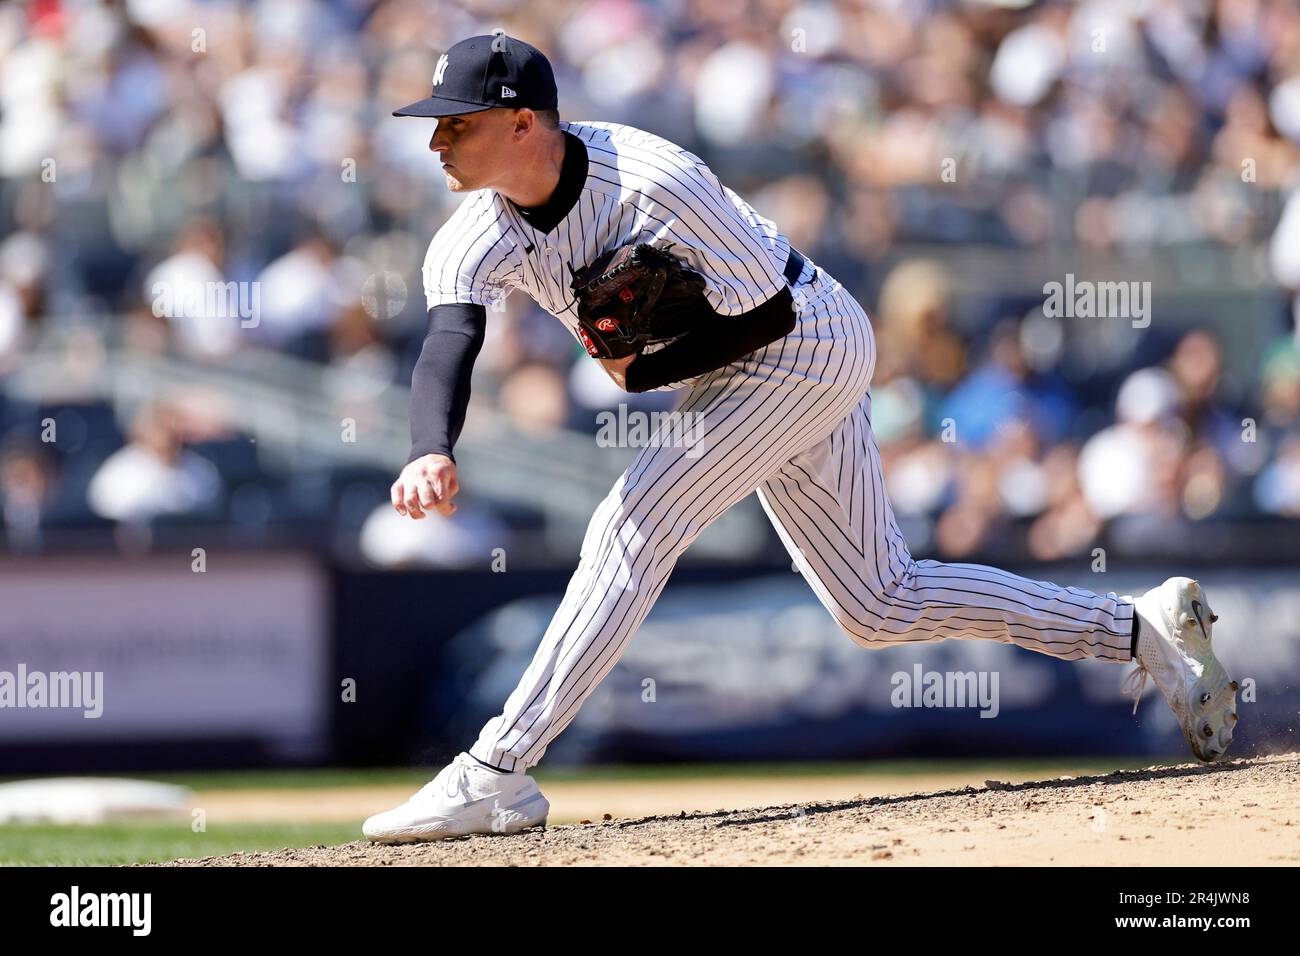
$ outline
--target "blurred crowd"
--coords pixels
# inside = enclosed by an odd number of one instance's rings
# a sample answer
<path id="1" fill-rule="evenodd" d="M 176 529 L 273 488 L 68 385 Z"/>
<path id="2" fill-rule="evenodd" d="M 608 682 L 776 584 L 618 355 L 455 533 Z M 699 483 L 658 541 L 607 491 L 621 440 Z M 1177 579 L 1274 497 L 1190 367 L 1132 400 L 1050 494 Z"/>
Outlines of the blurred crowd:
<path id="1" fill-rule="evenodd" d="M 872 386 L 873 419 L 895 512 L 908 527 L 910 541 L 948 557 L 968 557 L 1008 549 L 1047 561 L 1087 554 L 1102 541 L 1116 541 L 1128 551 L 1175 553 L 1186 545 L 1188 526 L 1211 519 L 1241 522 L 1244 540 L 1250 521 L 1300 517 L 1300 349 L 1293 334 L 1281 335 L 1263 351 L 1254 380 L 1244 383 L 1226 371 L 1223 344 L 1214 332 L 1195 328 L 1161 338 L 1105 372 L 1078 360 L 1097 344 L 1034 308 L 1019 319 L 1004 318 L 976 341 L 968 343 L 951 328 L 952 294 L 944 269 L 935 261 L 913 260 L 900 264 L 886 279 L 877 316 L 881 354 Z M 1108 539 L 1102 533 L 1117 526 L 1124 532 Z"/>
<path id="2" fill-rule="evenodd" d="M 631 122 L 687 146 L 865 302 L 881 343 L 873 412 L 896 508 L 917 551 L 952 557 L 995 553 L 1011 536 L 1041 559 L 1086 553 L 1115 522 L 1300 516 L 1300 359 L 1295 331 L 1300 273 L 1300 6 L 1292 0 L 833 0 L 569 0 L 533 5 L 511 0 L 34 0 L 0 6 L 0 501 L 8 547 L 41 547 L 41 527 L 170 520 L 322 522 L 345 512 L 355 538 L 386 500 L 386 475 L 351 483 L 330 463 L 279 475 L 192 394 L 139 408 L 128 421 L 91 400 L 63 410 L 9 395 L 4 383 L 47 336 L 82 336 L 89 362 L 117 347 L 218 365 L 240 350 L 260 349 L 406 384 L 424 333 L 419 268 L 428 239 L 456 205 L 426 147 L 433 123 L 390 117 L 392 108 L 427 94 L 437 54 L 457 39 L 500 26 L 542 48 L 556 68 L 562 118 Z M 1252 322 L 1248 373 L 1227 374 L 1222 329 L 1189 330 L 1166 310 L 1157 329 L 1099 363 L 1090 336 L 1042 314 L 1041 303 L 987 284 L 972 298 L 970 278 L 936 252 L 897 261 L 901 247 L 917 247 L 1080 250 L 1140 259 L 1154 248 L 1259 249 L 1258 284 L 1275 318 Z M 516 295 L 490 320 L 471 407 L 494 406 L 526 432 L 594 428 L 594 412 L 621 401 L 658 410 L 673 396 L 618 394 L 558 323 Z M 181 295 L 160 308 L 159 291 L 226 285 L 256 291 L 256 324 Z M 450 564 L 475 540 L 461 528 L 464 546 L 415 548 L 413 556 Z M 63 411 L 73 440 L 41 441 L 41 424 Z M 469 508 L 464 527 L 508 528 L 505 516 Z"/>

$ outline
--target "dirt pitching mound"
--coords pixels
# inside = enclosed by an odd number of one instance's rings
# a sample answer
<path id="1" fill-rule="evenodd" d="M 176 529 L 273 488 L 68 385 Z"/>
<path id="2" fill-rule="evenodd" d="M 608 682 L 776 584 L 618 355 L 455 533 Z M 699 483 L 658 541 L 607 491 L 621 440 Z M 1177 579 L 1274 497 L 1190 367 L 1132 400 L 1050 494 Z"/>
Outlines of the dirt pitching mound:
<path id="1" fill-rule="evenodd" d="M 1300 753 L 1239 759 L 1209 766 L 1193 764 L 1019 783 L 990 780 L 984 786 L 826 802 L 611 820 L 538 829 L 510 836 L 473 836 L 427 844 L 380 846 L 365 842 L 177 861 L 169 865 L 232 866 L 619 865 L 932 865 L 1293 865 L 1300 862 Z"/>

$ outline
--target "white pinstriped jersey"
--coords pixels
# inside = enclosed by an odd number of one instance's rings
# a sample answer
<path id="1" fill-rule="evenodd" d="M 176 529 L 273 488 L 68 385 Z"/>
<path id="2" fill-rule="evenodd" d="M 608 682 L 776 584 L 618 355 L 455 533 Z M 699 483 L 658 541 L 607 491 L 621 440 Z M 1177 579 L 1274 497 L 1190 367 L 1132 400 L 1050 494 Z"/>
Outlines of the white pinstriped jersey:
<path id="1" fill-rule="evenodd" d="M 755 352 L 743 365 L 717 370 L 684 397 L 679 410 L 700 417 L 702 434 L 697 443 L 653 442 L 642 449 L 598 507 L 584 535 L 578 568 L 525 673 L 498 715 L 485 724 L 470 754 L 507 773 L 535 766 L 596 686 L 609 673 L 665 586 L 678 556 L 719 516 L 755 490 L 798 569 L 846 633 L 865 647 L 961 638 L 1011 643 L 1063 659 L 1131 660 L 1135 607 L 1125 599 L 1023 578 L 995 568 L 912 559 L 888 501 L 880 453 L 872 430 L 869 386 L 877 358 L 874 334 L 865 311 L 838 282 L 818 270 L 795 301 L 796 324 L 789 334 Z M 588 175 L 577 203 L 550 234 L 536 232 L 510 204 L 488 190 L 469 195 L 431 244 L 423 273 L 429 305 L 491 302 L 519 287 L 576 333 L 575 307 L 569 290 L 570 270 L 628 241 L 666 239 L 705 278 L 710 305 L 722 316 L 752 311 L 782 289 L 789 245 L 776 226 L 723 186 L 697 157 L 650 133 L 613 124 L 565 123 L 588 146 Z"/>
<path id="2" fill-rule="evenodd" d="M 571 269 L 579 269 L 605 251 L 636 241 L 668 240 L 674 244 L 671 250 L 705 277 L 707 301 L 718 315 L 733 316 L 756 308 L 785 286 L 783 271 L 791 246 L 776 226 L 721 183 L 697 156 L 651 133 L 621 124 L 563 122 L 560 127 L 583 140 L 588 150 L 588 174 L 578 201 L 562 221 L 547 234 L 535 230 L 507 200 L 488 188 L 470 193 L 431 241 L 422 270 L 428 308 L 454 302 L 489 306 L 518 288 L 562 321 L 577 339 L 576 305 L 570 289 Z"/>

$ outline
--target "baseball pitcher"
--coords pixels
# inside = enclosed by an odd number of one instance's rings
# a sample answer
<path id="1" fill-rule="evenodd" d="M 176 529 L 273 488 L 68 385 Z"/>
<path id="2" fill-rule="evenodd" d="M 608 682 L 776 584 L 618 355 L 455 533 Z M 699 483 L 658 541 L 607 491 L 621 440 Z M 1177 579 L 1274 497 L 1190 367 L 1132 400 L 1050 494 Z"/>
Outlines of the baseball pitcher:
<path id="1" fill-rule="evenodd" d="M 792 247 L 779 228 L 721 183 L 698 157 L 662 138 L 622 124 L 560 121 L 553 70 L 538 49 L 498 31 L 458 42 L 438 59 L 431 96 L 396 111 L 395 115 L 437 118 L 429 148 L 442 164 L 447 187 L 466 198 L 432 240 L 422 269 L 430 323 L 412 381 L 412 455 L 392 487 L 392 506 L 411 519 L 453 512 L 459 487 L 453 449 L 465 418 L 472 367 L 484 338 L 487 305 L 519 289 L 563 323 L 620 387 L 630 392 L 682 388 L 679 412 L 694 412 L 700 438 L 689 447 L 651 440 L 638 454 L 593 513 L 568 590 L 517 687 L 471 745 L 405 804 L 365 820 L 362 832 L 374 842 L 422 841 L 474 833 L 510 833 L 545 823 L 549 805 L 528 773 L 618 659 L 669 579 L 675 561 L 707 526 L 754 491 L 801 573 L 847 635 L 865 648 L 951 639 L 992 640 L 1068 660 L 1091 658 L 1136 665 L 1129 687 L 1138 699 L 1150 675 L 1174 711 L 1195 756 L 1208 762 L 1227 751 L 1236 721 L 1236 691 L 1210 647 L 1215 614 L 1197 581 L 1174 577 L 1136 599 L 1027 579 L 992 567 L 912 559 L 886 495 L 868 390 L 877 356 L 872 326 L 863 309 L 834 278 Z"/>

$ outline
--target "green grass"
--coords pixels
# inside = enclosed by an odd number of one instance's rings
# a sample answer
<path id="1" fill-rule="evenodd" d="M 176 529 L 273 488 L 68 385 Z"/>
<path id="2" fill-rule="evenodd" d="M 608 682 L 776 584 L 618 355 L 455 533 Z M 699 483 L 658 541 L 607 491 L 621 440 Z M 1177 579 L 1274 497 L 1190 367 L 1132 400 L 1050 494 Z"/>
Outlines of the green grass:
<path id="1" fill-rule="evenodd" d="M 188 817 L 172 823 L 120 823 L 82 826 L 38 825 L 0 825 L 0 866 L 104 866 L 212 856 L 240 852 L 347 843 L 361 838 L 358 824 L 235 824 L 211 825 L 205 833 L 192 833 Z"/>

